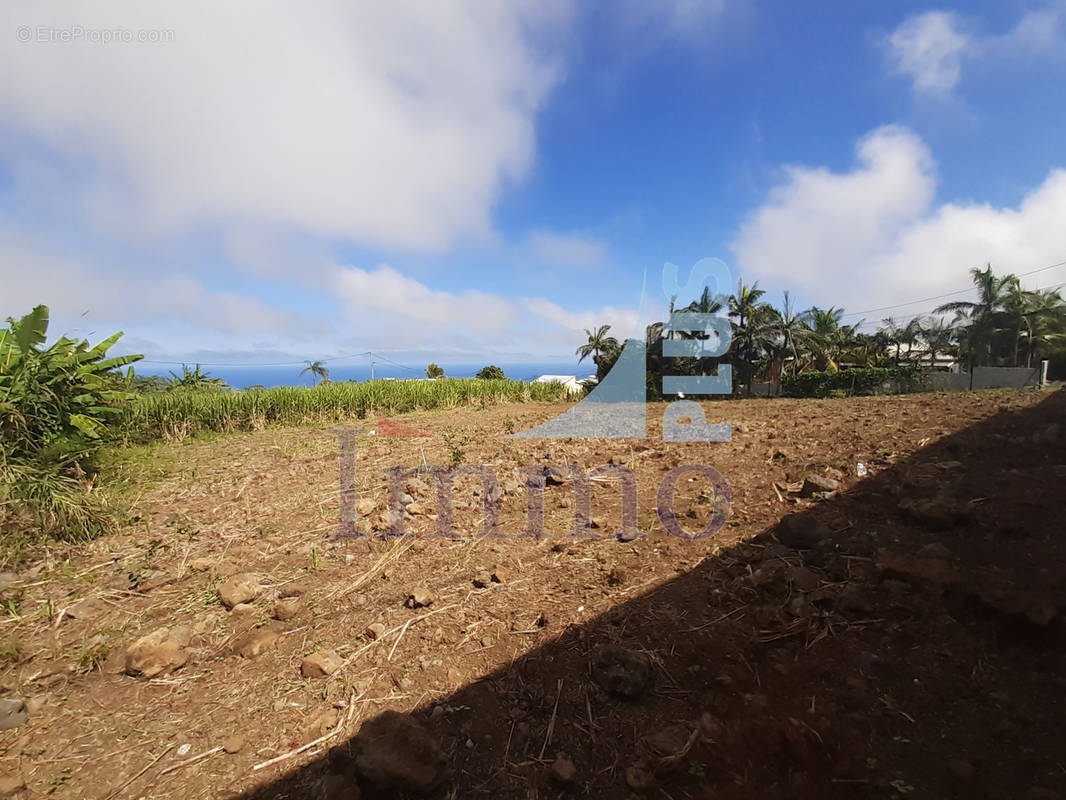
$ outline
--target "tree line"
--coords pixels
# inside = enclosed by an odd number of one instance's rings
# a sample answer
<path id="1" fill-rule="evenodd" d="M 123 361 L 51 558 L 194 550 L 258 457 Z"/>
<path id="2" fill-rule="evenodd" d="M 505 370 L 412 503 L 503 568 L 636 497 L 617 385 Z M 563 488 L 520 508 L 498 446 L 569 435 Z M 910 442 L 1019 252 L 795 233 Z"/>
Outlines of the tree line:
<path id="1" fill-rule="evenodd" d="M 753 383 L 814 371 L 836 372 L 842 368 L 937 366 L 939 360 L 957 362 L 964 371 L 976 366 L 1033 366 L 1043 359 L 1053 360 L 1053 375 L 1066 364 L 1066 303 L 1058 289 L 1025 290 L 1016 274 L 998 275 L 989 266 L 969 270 L 977 293 L 977 300 L 946 302 L 929 313 L 906 320 L 886 318 L 873 333 L 860 330 L 865 323 L 844 324 L 845 310 L 837 307 L 797 310 L 789 292 L 784 292 L 781 306 L 771 304 L 757 281 L 749 285 L 741 280 L 733 293 L 712 295 L 707 288 L 685 307 L 677 307 L 675 297 L 670 304 L 670 312 L 726 313 L 732 328 L 730 351 L 720 359 L 663 358 L 662 340 L 676 338 L 708 339 L 708 333 L 672 331 L 663 321 L 646 326 L 649 397 L 659 397 L 662 374 L 697 375 L 713 373 L 717 362 L 732 364 L 737 383 L 750 395 Z M 617 360 L 623 345 L 612 335 L 609 324 L 585 330 L 587 341 L 575 350 L 580 362 L 590 357 L 597 367 L 597 378 L 602 379 Z"/>

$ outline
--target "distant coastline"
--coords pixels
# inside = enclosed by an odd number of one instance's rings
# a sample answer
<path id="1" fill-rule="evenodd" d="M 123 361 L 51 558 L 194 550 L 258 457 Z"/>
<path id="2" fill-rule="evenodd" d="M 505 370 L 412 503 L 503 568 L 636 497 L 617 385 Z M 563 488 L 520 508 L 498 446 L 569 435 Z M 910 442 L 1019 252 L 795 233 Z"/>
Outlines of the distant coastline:
<path id="1" fill-rule="evenodd" d="M 311 385 L 311 375 L 301 375 L 302 366 L 263 366 L 203 366 L 204 371 L 225 381 L 231 388 L 242 389 L 257 385 L 266 387 Z M 511 364 L 498 362 L 509 379 L 528 381 L 545 374 L 573 375 L 582 379 L 595 374 L 595 366 L 589 362 L 581 363 L 529 363 Z M 370 379 L 370 368 L 368 364 L 327 364 L 331 381 L 365 381 Z M 375 364 L 374 377 L 378 379 L 386 378 L 403 379 L 424 377 L 424 373 L 413 366 L 403 368 L 383 363 Z M 472 378 L 483 367 L 492 362 L 472 364 L 456 364 L 440 363 L 448 377 Z M 169 376 L 171 371 L 181 374 L 181 366 L 161 366 L 153 364 L 136 364 L 135 369 L 138 374 Z"/>

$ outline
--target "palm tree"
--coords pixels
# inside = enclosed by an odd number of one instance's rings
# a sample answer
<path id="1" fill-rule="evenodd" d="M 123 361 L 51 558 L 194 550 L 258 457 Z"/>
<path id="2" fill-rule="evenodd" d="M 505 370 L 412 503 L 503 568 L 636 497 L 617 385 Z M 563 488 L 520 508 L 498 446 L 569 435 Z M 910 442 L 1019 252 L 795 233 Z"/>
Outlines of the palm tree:
<path id="1" fill-rule="evenodd" d="M 978 301 L 956 301 L 944 304 L 935 309 L 933 313 L 956 312 L 956 321 L 969 321 L 967 339 L 971 369 L 978 357 L 987 362 L 991 361 L 996 329 L 997 315 L 1002 311 L 1019 279 L 1013 275 L 995 276 L 989 263 L 984 270 L 972 268 L 969 273 L 978 292 Z"/>
<path id="2" fill-rule="evenodd" d="M 796 312 L 790 293 L 786 290 L 783 295 L 784 302 L 781 310 L 777 312 L 775 323 L 777 333 L 781 338 L 781 350 L 783 354 L 792 356 L 793 360 L 792 370 L 794 374 L 798 372 L 800 367 L 800 346 L 806 343 L 809 330 L 804 324 L 804 314 Z"/>
<path id="3" fill-rule="evenodd" d="M 575 351 L 579 358 L 579 363 L 591 354 L 594 362 L 598 364 L 600 354 L 604 352 L 613 352 L 619 348 L 619 342 L 614 337 L 607 335 L 611 325 L 603 325 L 593 331 L 585 328 L 585 333 L 588 338 L 587 343 L 581 346 Z"/>
<path id="4" fill-rule="evenodd" d="M 444 369 L 434 363 L 429 363 L 425 371 L 426 377 L 432 379 L 440 378 L 445 376 Z"/>
<path id="5" fill-rule="evenodd" d="M 322 361 L 317 360 L 315 361 L 304 361 L 307 365 L 300 373 L 301 376 L 310 373 L 312 377 L 313 384 L 317 383 L 317 379 L 328 380 L 329 372 Z"/>
<path id="6" fill-rule="evenodd" d="M 845 310 L 832 307 L 825 309 L 814 306 L 804 312 L 803 321 L 807 331 L 805 335 L 809 344 L 813 360 L 818 369 L 836 369 L 835 356 L 839 355 L 842 343 L 847 341 L 854 333 L 854 326 L 844 326 L 851 330 L 842 332 L 840 323 Z"/>
<path id="7" fill-rule="evenodd" d="M 953 326 L 942 317 L 936 316 L 931 316 L 925 322 L 920 324 L 920 334 L 928 350 L 930 368 L 934 365 L 938 353 L 946 353 L 951 349 L 956 337 L 956 332 Z"/>
<path id="8" fill-rule="evenodd" d="M 733 338 L 740 346 L 740 355 L 745 368 L 744 375 L 747 394 L 751 394 L 753 389 L 754 363 L 757 350 L 771 341 L 772 320 L 768 311 L 773 311 L 772 307 L 760 301 L 766 292 L 758 287 L 758 281 L 749 286 L 741 280 L 735 293 L 728 298 L 728 316 L 737 319 Z"/>
<path id="9" fill-rule="evenodd" d="M 1058 290 L 1054 289 L 1030 291 L 1024 316 L 1027 342 L 1027 352 L 1026 365 L 1031 368 L 1035 354 L 1047 347 L 1066 340 L 1066 303 Z"/>

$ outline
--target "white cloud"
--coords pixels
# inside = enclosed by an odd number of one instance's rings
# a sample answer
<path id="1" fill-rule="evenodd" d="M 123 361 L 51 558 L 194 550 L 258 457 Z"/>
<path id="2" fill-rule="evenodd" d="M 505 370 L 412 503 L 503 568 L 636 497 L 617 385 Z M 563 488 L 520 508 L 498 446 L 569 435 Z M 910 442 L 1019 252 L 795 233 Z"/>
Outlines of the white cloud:
<path id="1" fill-rule="evenodd" d="M 513 315 L 512 305 L 498 295 L 472 290 L 458 294 L 433 290 L 416 280 L 404 275 L 389 265 L 382 265 L 371 271 L 353 267 L 345 267 L 336 272 L 335 291 L 351 312 L 373 312 L 386 320 L 412 320 L 436 326 L 455 326 L 483 333 L 493 333 L 505 330 Z M 421 329 L 422 338 L 441 331 Z"/>
<path id="2" fill-rule="evenodd" d="M 331 0 L 299 5 L 196 2 L 168 5 L 100 1 L 88 8 L 71 0 L 43 7 L 31 2 L 4 3 L 0 14 L 9 33 L 18 26 L 69 25 L 173 30 L 175 40 L 167 43 L 11 42 L 0 48 L 0 119 L 19 136 L 3 138 L 8 148 L 29 136 L 45 141 L 59 157 L 83 165 L 84 182 L 76 188 L 101 225 L 124 235 L 176 230 L 205 221 L 217 224 L 258 222 L 370 244 L 415 248 L 443 248 L 462 237 L 483 237 L 491 233 L 490 210 L 505 181 L 524 176 L 534 157 L 534 116 L 562 72 L 557 61 L 541 44 L 567 16 L 563 3 L 348 3 Z"/>
<path id="3" fill-rule="evenodd" d="M 607 246 L 605 242 L 575 234 L 564 234 L 541 230 L 532 232 L 527 238 L 527 244 L 536 256 L 556 264 L 578 267 L 594 267 L 603 266 L 607 259 Z"/>
<path id="4" fill-rule="evenodd" d="M 911 77 L 915 91 L 946 91 L 954 88 L 960 79 L 962 56 L 969 43 L 968 37 L 960 30 L 957 16 L 949 12 L 931 11 L 908 19 L 891 34 L 888 40 L 894 71 Z"/>
<path id="5" fill-rule="evenodd" d="M 164 275 L 158 278 L 133 270 L 108 269 L 87 259 L 58 251 L 29 236 L 0 231 L 0 263 L 5 269 L 4 290 L 0 297 L 0 317 L 21 316 L 40 303 L 50 306 L 51 316 L 61 324 L 68 324 L 84 317 L 88 323 L 119 327 L 178 321 L 184 325 L 215 333 L 279 332 L 295 328 L 298 315 L 265 304 L 257 298 L 226 291 L 210 291 L 199 280 L 183 275 Z"/>
<path id="6" fill-rule="evenodd" d="M 886 39 L 886 49 L 893 72 L 909 76 L 914 90 L 919 93 L 943 94 L 955 88 L 961 80 L 964 67 L 970 62 L 981 61 L 987 66 L 1034 58 L 1066 55 L 1066 0 L 1055 0 L 1044 7 L 1026 12 L 1012 29 L 1002 34 L 980 34 L 967 32 L 968 25 L 954 12 L 930 11 L 910 17 L 897 27 Z"/>
<path id="7" fill-rule="evenodd" d="M 764 279 L 763 288 L 797 290 L 814 304 L 842 306 L 853 310 L 901 303 L 968 286 L 968 268 L 991 262 L 996 271 L 1023 272 L 1060 261 L 1066 256 L 1066 171 L 1056 169 L 1014 209 L 974 203 L 933 204 L 935 166 L 926 146 L 913 134 L 901 128 L 882 128 L 860 140 L 857 164 L 853 170 L 839 175 L 820 168 L 788 167 L 785 181 L 771 192 L 768 202 L 748 216 L 732 245 L 738 268 L 747 280 Z"/>
<path id="8" fill-rule="evenodd" d="M 597 328 L 605 323 L 612 327 L 611 334 L 622 342 L 634 334 L 638 316 L 637 310 L 606 306 L 596 310 L 572 312 L 555 303 L 543 298 L 527 298 L 522 302 L 525 309 L 561 328 L 568 341 L 574 341 L 577 336 L 579 345 L 584 330 Z"/>

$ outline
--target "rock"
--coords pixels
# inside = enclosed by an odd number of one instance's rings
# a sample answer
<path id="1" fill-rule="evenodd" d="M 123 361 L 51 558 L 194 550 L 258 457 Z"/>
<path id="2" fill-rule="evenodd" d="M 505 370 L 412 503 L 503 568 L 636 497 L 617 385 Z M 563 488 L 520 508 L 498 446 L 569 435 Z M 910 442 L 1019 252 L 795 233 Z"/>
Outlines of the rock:
<path id="1" fill-rule="evenodd" d="M 253 628 L 241 636 L 233 644 L 233 650 L 242 657 L 248 659 L 255 658 L 275 647 L 281 636 L 279 632 L 268 627 Z"/>
<path id="2" fill-rule="evenodd" d="M 828 526 L 804 514 L 792 514 L 783 518 L 778 525 L 776 531 L 777 538 L 783 545 L 795 549 L 812 549 L 822 540 L 830 537 L 832 533 Z"/>
<path id="3" fill-rule="evenodd" d="M 65 615 L 78 620 L 87 621 L 95 620 L 104 614 L 108 610 L 102 601 L 97 598 L 85 598 L 66 609 Z"/>
<path id="4" fill-rule="evenodd" d="M 930 530 L 947 530 L 968 519 L 972 510 L 970 504 L 958 502 L 943 498 L 923 499 L 905 498 L 898 503 L 897 507 L 904 516 Z"/>
<path id="5" fill-rule="evenodd" d="M 167 674 L 185 665 L 189 657 L 185 650 L 191 638 L 192 632 L 186 625 L 173 628 L 160 628 L 140 638 L 127 650 L 125 660 L 125 670 L 128 675 L 150 678 Z"/>
<path id="6" fill-rule="evenodd" d="M 673 724 L 661 729 L 645 738 L 643 743 L 650 753 L 660 759 L 675 759 L 686 753 L 689 747 L 693 731 L 685 725 L 679 724 Z"/>
<path id="7" fill-rule="evenodd" d="M 210 572 L 215 571 L 219 562 L 215 559 L 207 557 L 199 557 L 191 560 L 187 563 L 188 568 L 195 572 Z"/>
<path id="8" fill-rule="evenodd" d="M 370 498 L 362 498 L 357 501 L 356 506 L 356 511 L 359 516 L 367 516 L 374 512 L 376 508 L 376 502 Z"/>
<path id="9" fill-rule="evenodd" d="M 240 603 L 234 606 L 233 606 L 230 612 L 234 617 L 251 616 L 258 614 L 258 608 L 252 603 Z"/>
<path id="10" fill-rule="evenodd" d="M 29 713 L 25 701 L 20 698 L 4 698 L 0 700 L 0 730 L 7 730 L 17 728 L 23 725 L 28 721 Z"/>
<path id="11" fill-rule="evenodd" d="M 840 482 L 830 477 L 815 474 L 805 476 L 800 491 L 800 496 L 809 497 L 819 493 L 828 493 L 837 491 L 840 486 Z"/>
<path id="12" fill-rule="evenodd" d="M 381 638 L 386 632 L 386 628 L 384 624 L 379 622 L 377 622 L 370 625 L 365 633 L 370 639 L 375 640 Z"/>
<path id="13" fill-rule="evenodd" d="M 928 558 L 939 559 L 947 561 L 956 560 L 956 555 L 941 542 L 933 542 L 920 548 L 917 553 L 919 557 Z"/>
<path id="14" fill-rule="evenodd" d="M 473 579 L 473 585 L 477 588 L 486 588 L 492 583 L 492 574 L 484 570 L 477 573 Z"/>
<path id="15" fill-rule="evenodd" d="M 274 602 L 272 614 L 273 618 L 280 621 L 285 621 L 290 620 L 299 615 L 302 609 L 302 605 L 298 599 L 290 598 L 286 599 L 279 599 Z"/>
<path id="16" fill-rule="evenodd" d="M 960 571 L 956 566 L 942 559 L 914 557 L 895 553 L 882 549 L 877 553 L 877 566 L 883 577 L 899 579 L 912 584 L 931 584 L 942 589 L 957 585 L 961 579 Z"/>
<path id="17" fill-rule="evenodd" d="M 973 779 L 975 772 L 973 765 L 969 762 L 961 759 L 949 759 L 948 766 L 949 771 L 955 779 L 961 782 L 968 782 Z"/>
<path id="18" fill-rule="evenodd" d="M 568 785 L 573 783 L 576 778 L 577 770 L 572 760 L 565 753 L 558 753 L 549 770 L 550 777 L 556 782 L 562 785 Z"/>
<path id="19" fill-rule="evenodd" d="M 12 797 L 22 792 L 25 787 L 25 782 L 21 775 L 16 774 L 8 775 L 0 775 L 0 798 Z"/>
<path id="20" fill-rule="evenodd" d="M 546 486 L 560 486 L 564 484 L 566 479 L 564 471 L 553 468 L 545 469 L 545 482 Z"/>
<path id="21" fill-rule="evenodd" d="M 616 534 L 616 538 L 623 543 L 627 543 L 635 541 L 639 539 L 647 538 L 647 534 L 635 529 L 630 530 L 624 529 Z"/>
<path id="22" fill-rule="evenodd" d="M 299 597 L 310 592 L 313 587 L 307 581 L 301 580 L 296 580 L 281 587 L 278 592 L 278 597 L 282 599 L 287 599 L 295 597 Z"/>
<path id="23" fill-rule="evenodd" d="M 219 586 L 218 593 L 220 600 L 224 606 L 230 609 L 239 604 L 249 602 L 256 599 L 262 592 L 263 588 L 256 576 L 249 573 L 240 573 L 229 578 Z"/>
<path id="24" fill-rule="evenodd" d="M 844 472 L 837 468 L 831 467 L 827 467 L 824 472 L 826 477 L 832 480 L 839 482 L 843 480 L 845 476 Z"/>
<path id="25" fill-rule="evenodd" d="M 635 792 L 641 793 L 651 790 L 655 785 L 654 775 L 648 770 L 638 765 L 633 765 L 626 768 L 624 775 L 627 786 Z"/>
<path id="26" fill-rule="evenodd" d="M 322 777 L 318 784 L 316 797 L 322 800 L 361 800 L 361 793 L 358 785 L 352 777 L 345 774 L 331 773 Z"/>
<path id="27" fill-rule="evenodd" d="M 245 745 L 245 741 L 243 737 L 239 735 L 234 735 L 227 738 L 222 745 L 224 751 L 228 754 L 235 754 L 241 751 Z"/>
<path id="28" fill-rule="evenodd" d="M 496 583 L 504 583 L 510 580 L 512 576 L 511 570 L 504 566 L 497 565 L 493 570 L 491 576 L 492 581 Z"/>
<path id="29" fill-rule="evenodd" d="M 356 752 L 355 762 L 358 772 L 378 788 L 420 793 L 427 793 L 439 785 L 445 777 L 446 759 L 439 745 L 425 728 L 411 716 L 389 710 L 364 723 L 354 741 Z"/>
<path id="30" fill-rule="evenodd" d="M 324 650 L 311 654 L 303 659 L 300 669 L 301 675 L 305 678 L 318 678 L 330 676 L 343 665 L 343 661 L 334 650 Z"/>
<path id="31" fill-rule="evenodd" d="M 320 712 L 311 718 L 301 728 L 301 735 L 306 743 L 314 741 L 327 734 L 337 726 L 340 720 L 340 713 L 338 709 L 331 708 Z"/>
<path id="32" fill-rule="evenodd" d="M 802 591 L 807 592 L 817 589 L 820 583 L 820 579 L 818 575 L 808 568 L 801 566 L 791 566 L 788 573 L 789 579 L 794 586 Z"/>
<path id="33" fill-rule="evenodd" d="M 601 529 L 605 528 L 607 523 L 605 518 L 601 516 L 593 516 L 590 520 L 590 527 L 593 529 Z"/>
<path id="34" fill-rule="evenodd" d="M 413 516 L 423 516 L 431 514 L 432 512 L 429 507 L 422 503 L 416 502 L 412 502 L 406 506 L 406 511 Z"/>
<path id="35" fill-rule="evenodd" d="M 633 698 L 639 696 L 649 688 L 652 678 L 652 666 L 650 658 L 645 654 L 615 645 L 602 645 L 593 654 L 594 680 L 608 692 L 622 697 Z"/>
<path id="36" fill-rule="evenodd" d="M 434 599 L 432 593 L 426 587 L 415 587 L 407 596 L 405 603 L 406 606 L 413 609 L 418 608 L 427 607 L 432 604 Z"/>

